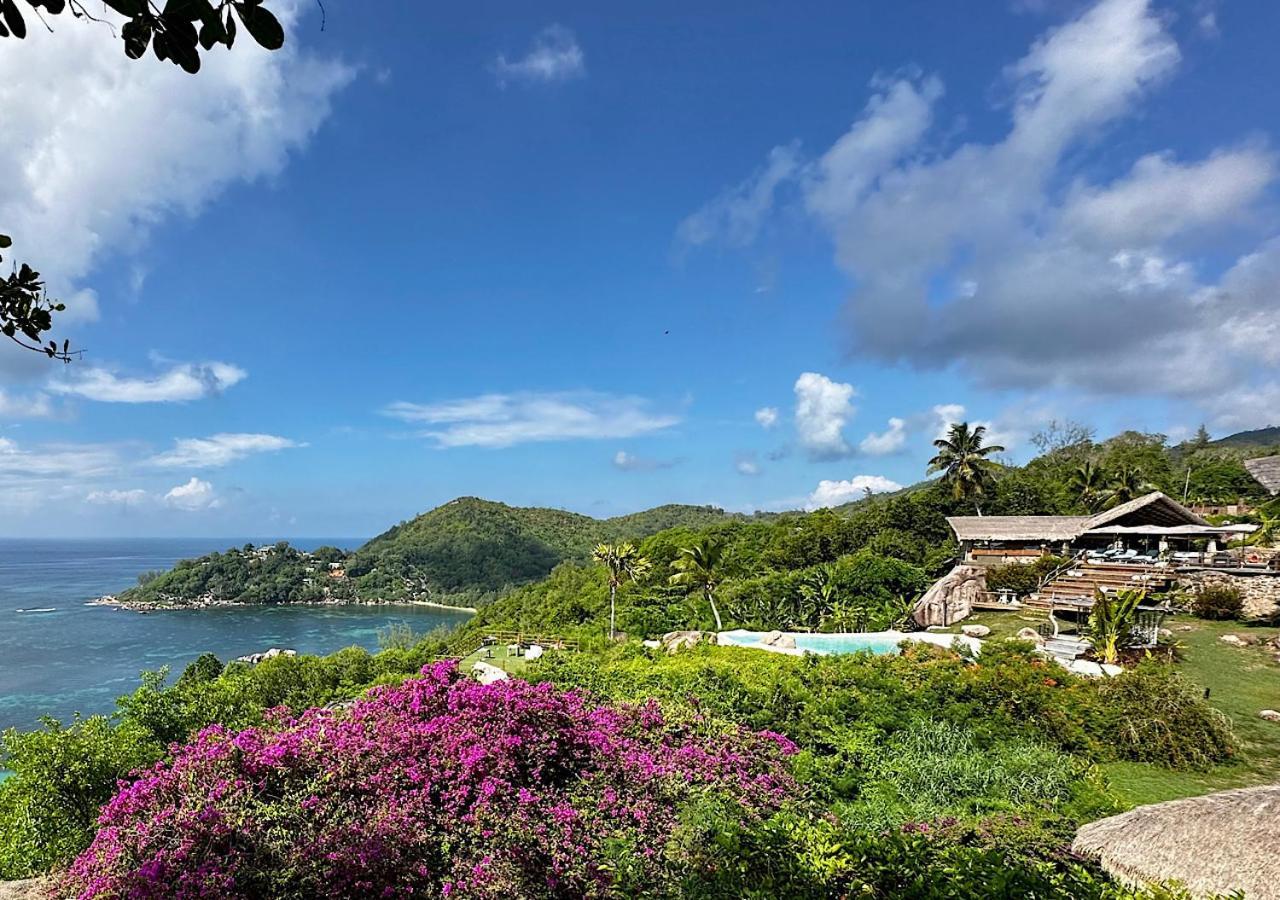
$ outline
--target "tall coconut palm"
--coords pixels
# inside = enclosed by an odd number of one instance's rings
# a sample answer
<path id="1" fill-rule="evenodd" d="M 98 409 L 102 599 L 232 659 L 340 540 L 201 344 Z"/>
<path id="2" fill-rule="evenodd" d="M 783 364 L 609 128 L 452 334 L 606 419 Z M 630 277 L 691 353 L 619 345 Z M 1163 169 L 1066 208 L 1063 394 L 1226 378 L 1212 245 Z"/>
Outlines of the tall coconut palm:
<path id="1" fill-rule="evenodd" d="M 594 550 L 592 555 L 594 560 L 606 569 L 608 577 L 610 604 L 610 618 L 609 633 L 611 642 L 616 637 L 616 594 L 623 580 L 637 581 L 647 573 L 651 567 L 650 561 L 639 554 L 638 549 L 630 542 L 614 545 L 601 543 Z"/>
<path id="2" fill-rule="evenodd" d="M 1086 510 L 1093 513 L 1101 501 L 1103 495 L 1106 478 L 1103 470 L 1095 461 L 1087 459 L 1070 472 L 1068 482 L 1069 488 Z"/>
<path id="3" fill-rule="evenodd" d="M 1103 498 L 1106 508 L 1112 508 L 1142 496 L 1157 489 L 1155 485 L 1147 481 L 1141 470 L 1135 466 L 1123 466 L 1112 475 Z"/>
<path id="4" fill-rule="evenodd" d="M 717 631 L 723 630 L 722 621 L 715 602 L 715 592 L 721 581 L 725 543 L 709 536 L 686 548 L 682 548 L 672 564 L 676 572 L 670 576 L 670 583 L 700 590 L 709 605 L 715 621 Z"/>
<path id="5" fill-rule="evenodd" d="M 983 515 L 978 500 L 984 496 L 993 479 L 997 466 L 988 456 L 995 453 L 1003 452 L 1005 448 L 999 445 L 983 445 L 987 427 L 979 425 L 972 428 L 966 423 L 953 423 L 946 437 L 933 441 L 939 452 L 929 462 L 928 473 L 943 472 L 945 482 L 950 485 L 954 497 L 958 500 L 972 500 L 979 515 Z"/>

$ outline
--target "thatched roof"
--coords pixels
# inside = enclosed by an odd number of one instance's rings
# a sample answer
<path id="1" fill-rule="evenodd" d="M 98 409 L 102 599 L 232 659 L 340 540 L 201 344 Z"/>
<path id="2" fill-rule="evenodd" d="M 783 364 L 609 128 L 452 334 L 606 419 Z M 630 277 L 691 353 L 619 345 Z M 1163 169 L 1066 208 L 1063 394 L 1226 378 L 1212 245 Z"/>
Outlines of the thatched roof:
<path id="1" fill-rule="evenodd" d="M 1272 494 L 1280 494 L 1280 455 L 1274 456 L 1245 460 L 1244 465 L 1251 475 Z"/>
<path id="2" fill-rule="evenodd" d="M 1071 541 L 1092 530 L 1109 526 L 1158 526 L 1169 528 L 1180 526 L 1208 526 L 1208 522 L 1162 492 L 1156 491 L 1092 516 L 951 516 L 947 520 L 960 541 Z"/>
<path id="3" fill-rule="evenodd" d="M 1181 504 L 1159 491 L 1154 491 L 1143 496 L 1111 508 L 1092 517 L 1089 526 L 1089 530 L 1107 525 L 1160 525 L 1165 526 L 1188 525 L 1209 525 L 1207 521 Z"/>
<path id="4" fill-rule="evenodd" d="M 1071 848 L 1076 852 L 1097 857 L 1106 871 L 1129 884 L 1178 880 L 1193 894 L 1202 895 L 1242 891 L 1247 898 L 1280 898 L 1280 785 L 1266 785 L 1139 807 L 1126 813 L 1085 825 L 1079 830 Z"/>
<path id="5" fill-rule="evenodd" d="M 1045 541 L 1073 540 L 1083 532 L 1092 518 L 1087 516 L 957 516 L 946 519 L 960 540 Z"/>

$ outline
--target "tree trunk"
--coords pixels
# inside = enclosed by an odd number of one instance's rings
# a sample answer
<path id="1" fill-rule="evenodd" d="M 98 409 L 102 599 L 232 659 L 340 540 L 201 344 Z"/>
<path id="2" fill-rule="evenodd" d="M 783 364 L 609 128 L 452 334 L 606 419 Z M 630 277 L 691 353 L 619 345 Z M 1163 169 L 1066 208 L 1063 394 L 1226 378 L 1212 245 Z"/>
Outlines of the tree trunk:
<path id="1" fill-rule="evenodd" d="M 609 637 L 611 644 L 615 639 L 615 633 L 616 609 L 615 600 L 617 587 L 611 583 L 610 588 L 610 622 Z"/>
<path id="2" fill-rule="evenodd" d="M 979 504 L 975 500 L 975 509 L 979 517 L 983 517 L 983 514 Z"/>
<path id="3" fill-rule="evenodd" d="M 722 631 L 723 629 L 721 618 L 712 593 L 709 590 L 706 595 L 708 601 L 715 621 L 717 632 Z"/>

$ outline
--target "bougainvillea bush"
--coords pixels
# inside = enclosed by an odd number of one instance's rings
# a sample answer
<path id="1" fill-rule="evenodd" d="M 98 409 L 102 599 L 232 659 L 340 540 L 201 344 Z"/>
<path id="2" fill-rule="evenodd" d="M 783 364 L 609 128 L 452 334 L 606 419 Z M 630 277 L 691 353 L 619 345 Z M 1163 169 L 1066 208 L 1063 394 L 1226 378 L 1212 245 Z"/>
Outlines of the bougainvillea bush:
<path id="1" fill-rule="evenodd" d="M 585 897 L 623 894 L 674 895 L 703 874 L 715 881 L 716 854 L 702 854 L 684 831 L 708 809 L 749 831 L 787 804 L 795 789 L 784 760 L 795 748 L 781 735 L 721 727 L 695 716 L 671 721 L 654 704 L 595 706 L 582 693 L 515 681 L 483 686 L 460 678 L 451 663 L 441 663 L 399 686 L 379 688 L 347 710 L 315 710 L 238 732 L 214 726 L 121 789 L 103 810 L 95 840 L 70 868 L 61 887 L 79 897 L 181 898 L 272 897 Z"/>

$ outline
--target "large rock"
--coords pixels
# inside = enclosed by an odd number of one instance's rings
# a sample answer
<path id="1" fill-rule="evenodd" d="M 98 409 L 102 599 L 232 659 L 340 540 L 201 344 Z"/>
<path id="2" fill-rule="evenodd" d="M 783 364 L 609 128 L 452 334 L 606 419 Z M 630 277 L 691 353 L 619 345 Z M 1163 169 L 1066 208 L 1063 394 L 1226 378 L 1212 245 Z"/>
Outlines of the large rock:
<path id="1" fill-rule="evenodd" d="M 717 643 L 718 638 L 716 633 L 711 632 L 694 631 L 677 631 L 664 634 L 661 639 L 661 645 L 669 653 L 674 653 L 680 650 L 692 648 L 702 641 L 713 644 Z"/>
<path id="2" fill-rule="evenodd" d="M 1028 627 L 1023 627 L 1017 633 L 1015 637 L 1018 640 L 1030 641 L 1038 646 L 1045 644 L 1045 637 L 1039 633 L 1036 629 Z"/>
<path id="3" fill-rule="evenodd" d="M 918 601 L 913 611 L 913 618 L 922 627 L 933 625 L 949 625 L 968 617 L 972 611 L 972 605 L 986 589 L 985 570 L 979 567 L 958 565 L 934 584 Z"/>
<path id="4" fill-rule="evenodd" d="M 501 668 L 483 661 L 478 661 L 472 666 L 471 673 L 473 678 L 481 684 L 488 685 L 508 679 L 508 674 Z"/>
<path id="5" fill-rule="evenodd" d="M 1264 719 L 1271 722 L 1280 723 L 1280 711 L 1269 709 L 1260 710 L 1259 716 Z"/>
<path id="6" fill-rule="evenodd" d="M 761 642 L 763 646 L 785 649 L 796 649 L 796 643 L 794 637 L 783 633 L 779 631 L 772 631 L 765 634 L 762 638 Z"/>
<path id="7" fill-rule="evenodd" d="M 978 624 L 963 625 L 961 631 L 964 635 L 975 638 L 981 638 L 989 636 L 991 632 L 990 628 L 984 625 Z"/>

